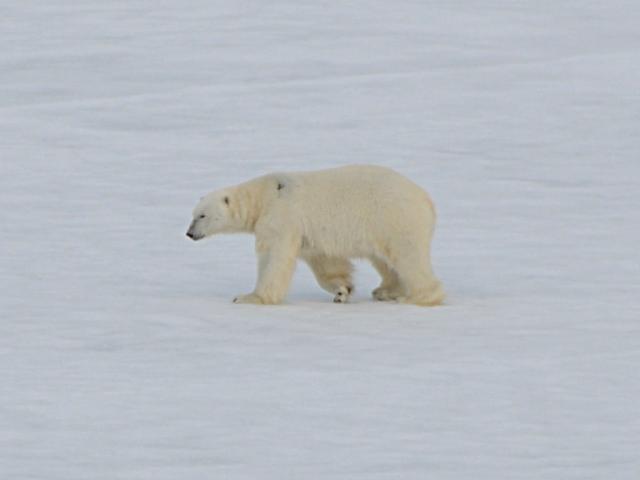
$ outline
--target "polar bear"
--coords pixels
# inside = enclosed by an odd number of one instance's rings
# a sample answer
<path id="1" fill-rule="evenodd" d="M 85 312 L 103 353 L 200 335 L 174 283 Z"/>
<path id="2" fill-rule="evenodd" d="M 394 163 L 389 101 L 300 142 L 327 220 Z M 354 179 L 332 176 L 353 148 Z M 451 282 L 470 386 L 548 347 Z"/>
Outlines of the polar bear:
<path id="1" fill-rule="evenodd" d="M 191 239 L 198 240 L 220 233 L 255 233 L 258 262 L 258 277 L 256 287 L 252 293 L 235 297 L 234 303 L 277 304 L 283 302 L 289 287 L 298 257 L 309 265 L 321 287 L 334 295 L 334 303 L 346 303 L 354 290 L 351 258 L 369 259 L 382 278 L 382 283 L 371 293 L 375 299 L 430 306 L 442 303 L 444 294 L 441 284 L 432 271 L 430 251 L 436 216 L 432 201 L 422 188 L 393 170 L 384 167 L 368 165 L 354 165 L 316 171 L 268 174 L 237 185 L 209 193 L 195 207 L 187 235 Z"/>

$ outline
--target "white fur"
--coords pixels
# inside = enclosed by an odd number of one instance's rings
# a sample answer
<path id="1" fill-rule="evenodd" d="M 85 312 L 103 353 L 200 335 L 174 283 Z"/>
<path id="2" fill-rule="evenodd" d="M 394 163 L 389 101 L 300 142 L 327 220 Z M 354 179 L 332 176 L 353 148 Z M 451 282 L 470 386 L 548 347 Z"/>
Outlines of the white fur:
<path id="1" fill-rule="evenodd" d="M 431 268 L 430 247 L 436 217 L 434 207 L 427 193 L 414 183 L 390 169 L 376 166 L 348 166 L 320 171 L 269 174 L 232 187 L 210 193 L 201 200 L 194 210 L 193 219 L 187 234 L 196 240 L 220 233 L 246 232 L 255 234 L 258 259 L 258 279 L 254 292 L 233 299 L 239 303 L 276 304 L 282 302 L 289 288 L 297 257 L 308 263 L 321 287 L 335 295 L 334 302 L 346 302 L 353 290 L 351 258 L 368 258 L 381 276 L 382 284 L 372 292 L 377 300 L 393 300 L 420 305 L 437 305 L 443 301 L 444 293 Z"/>

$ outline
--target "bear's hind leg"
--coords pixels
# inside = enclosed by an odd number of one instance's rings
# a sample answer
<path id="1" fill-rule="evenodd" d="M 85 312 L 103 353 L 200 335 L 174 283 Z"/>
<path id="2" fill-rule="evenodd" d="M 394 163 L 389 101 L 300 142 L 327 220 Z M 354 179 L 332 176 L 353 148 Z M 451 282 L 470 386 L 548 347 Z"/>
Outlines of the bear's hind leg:
<path id="1" fill-rule="evenodd" d="M 430 262 L 423 257 L 418 255 L 408 255 L 398 259 L 393 268 L 398 272 L 399 278 L 405 289 L 405 294 L 396 299 L 400 302 L 413 304 L 423 306 L 433 306 L 442 304 L 445 296 L 442 286 L 440 282 L 431 271 Z"/>
<path id="2" fill-rule="evenodd" d="M 348 259 L 337 257 L 330 257 L 323 255 L 304 256 L 304 259 L 310 267 L 314 274 L 319 285 L 327 291 L 335 295 L 334 300 L 335 303 L 346 303 L 354 289 L 352 279 L 353 265 Z"/>
<path id="3" fill-rule="evenodd" d="M 370 257 L 371 263 L 382 278 L 382 282 L 377 288 L 372 291 L 372 295 L 376 300 L 385 301 L 395 300 L 399 297 L 403 295 L 404 291 L 402 285 L 396 272 L 388 266 L 386 262 L 377 257 Z"/>

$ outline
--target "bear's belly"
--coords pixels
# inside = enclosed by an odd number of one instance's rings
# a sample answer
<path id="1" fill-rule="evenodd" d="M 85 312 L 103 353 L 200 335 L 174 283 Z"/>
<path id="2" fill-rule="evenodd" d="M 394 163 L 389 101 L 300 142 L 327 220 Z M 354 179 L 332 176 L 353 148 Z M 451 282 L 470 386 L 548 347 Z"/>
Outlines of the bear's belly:
<path id="1" fill-rule="evenodd" d="M 366 235 L 345 231 L 337 232 L 332 229 L 322 229 L 322 231 L 315 232 L 311 235 L 307 234 L 302 237 L 300 255 L 304 257 L 323 255 L 331 257 L 345 257 L 349 258 L 366 257 L 370 256 L 373 252 L 374 246 L 371 241 L 371 238 Z"/>

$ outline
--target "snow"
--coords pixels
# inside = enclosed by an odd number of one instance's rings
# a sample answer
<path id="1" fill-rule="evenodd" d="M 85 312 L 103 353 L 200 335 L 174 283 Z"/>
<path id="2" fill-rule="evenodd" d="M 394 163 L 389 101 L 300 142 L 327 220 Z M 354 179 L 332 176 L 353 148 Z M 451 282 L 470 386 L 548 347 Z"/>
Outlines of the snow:
<path id="1" fill-rule="evenodd" d="M 6 479 L 446 479 L 636 479 L 640 469 L 640 328 L 639 289 L 640 7 L 637 1 L 435 2 L 85 1 L 0 2 L 0 471 Z M 250 236 L 221 237 L 196 245 L 184 237 L 192 207 L 204 192 L 273 170 L 325 168 L 347 163 L 377 163 L 395 168 L 430 190 L 440 212 L 433 262 L 449 294 L 447 306 L 431 309 L 375 303 L 368 296 L 378 281 L 369 265 L 359 263 L 354 303 L 336 306 L 301 264 L 285 306 L 257 307 L 230 304 L 234 295 L 251 291 L 256 273 Z"/>

